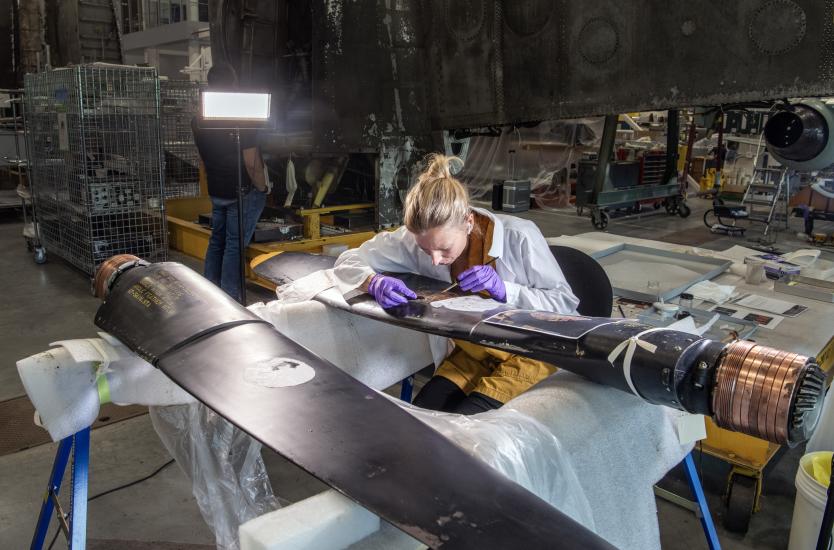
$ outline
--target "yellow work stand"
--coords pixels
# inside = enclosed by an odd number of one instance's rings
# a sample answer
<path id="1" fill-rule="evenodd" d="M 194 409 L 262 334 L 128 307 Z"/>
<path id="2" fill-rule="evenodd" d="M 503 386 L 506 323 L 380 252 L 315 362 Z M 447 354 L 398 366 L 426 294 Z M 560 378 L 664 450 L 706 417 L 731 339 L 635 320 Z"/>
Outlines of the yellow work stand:
<path id="1" fill-rule="evenodd" d="M 286 251 L 320 253 L 325 245 L 345 245 L 351 248 L 358 246 L 376 235 L 375 231 L 350 232 L 336 235 L 322 236 L 321 223 L 332 223 L 333 212 L 348 212 L 365 210 L 376 206 L 372 203 L 357 204 L 311 209 L 303 209 L 298 211 L 303 221 L 303 239 L 262 243 L 250 243 L 246 250 L 247 266 L 246 276 L 248 280 L 266 288 L 274 289 L 274 285 L 256 276 L 252 271 L 249 265 L 252 259 L 262 255 Z M 211 203 L 208 197 L 171 199 L 166 202 L 169 238 L 169 247 L 200 260 L 204 259 L 211 233 L 208 229 L 190 220 L 197 220 L 199 215 L 211 211 Z"/>

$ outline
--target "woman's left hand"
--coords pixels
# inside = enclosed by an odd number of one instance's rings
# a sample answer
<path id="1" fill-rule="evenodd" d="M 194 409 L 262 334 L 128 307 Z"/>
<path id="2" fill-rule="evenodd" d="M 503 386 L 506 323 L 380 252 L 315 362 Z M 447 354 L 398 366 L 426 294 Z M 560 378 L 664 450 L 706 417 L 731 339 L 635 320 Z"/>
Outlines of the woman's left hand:
<path id="1" fill-rule="evenodd" d="M 501 302 L 506 302 L 506 288 L 504 283 L 493 267 L 486 265 L 477 265 L 466 270 L 457 277 L 462 290 L 475 293 L 486 291 L 494 299 Z"/>

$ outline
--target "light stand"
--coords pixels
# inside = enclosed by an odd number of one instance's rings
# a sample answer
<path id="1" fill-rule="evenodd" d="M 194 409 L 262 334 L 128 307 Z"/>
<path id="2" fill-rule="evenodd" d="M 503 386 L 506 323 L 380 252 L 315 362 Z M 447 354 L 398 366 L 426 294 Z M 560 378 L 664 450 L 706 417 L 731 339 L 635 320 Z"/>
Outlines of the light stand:
<path id="1" fill-rule="evenodd" d="M 238 230 L 239 261 L 240 283 L 239 302 L 246 307 L 246 288 L 245 284 L 246 280 L 245 275 L 246 271 L 245 260 L 244 216 L 243 203 L 243 194 L 241 166 L 241 159 L 242 153 L 240 143 L 240 130 L 238 126 L 235 129 L 235 139 L 237 155 L 237 186 Z"/>
<path id="2" fill-rule="evenodd" d="M 203 120 L 208 122 L 210 128 L 221 130 L 233 130 L 237 155 L 237 193 L 239 262 L 240 278 L 240 292 L 237 298 L 242 305 L 246 306 L 246 281 L 245 274 L 246 270 L 245 251 L 243 193 L 240 134 L 241 126 L 253 129 L 263 127 L 269 119 L 271 98 L 269 93 L 252 93 L 205 91 L 202 95 L 202 114 Z"/>

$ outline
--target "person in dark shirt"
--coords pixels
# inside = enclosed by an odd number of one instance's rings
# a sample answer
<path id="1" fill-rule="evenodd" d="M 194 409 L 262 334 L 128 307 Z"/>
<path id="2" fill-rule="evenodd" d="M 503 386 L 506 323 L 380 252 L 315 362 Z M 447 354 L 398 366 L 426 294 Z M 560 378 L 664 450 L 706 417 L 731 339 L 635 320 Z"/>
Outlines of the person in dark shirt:
<path id="1" fill-rule="evenodd" d="M 244 247 L 249 244 L 265 204 L 267 191 L 263 162 L 256 143 L 256 134 L 254 130 L 240 130 L 240 154 L 232 131 L 205 127 L 198 116 L 192 120 L 192 129 L 196 146 L 205 169 L 208 191 L 212 204 L 211 235 L 204 263 L 204 276 L 234 298 L 239 300 L 241 293 L 237 191 L 238 153 L 240 158 L 243 200 Z M 209 71 L 207 77 L 209 89 L 228 91 L 237 89 L 237 76 L 230 65 L 215 65 Z"/>

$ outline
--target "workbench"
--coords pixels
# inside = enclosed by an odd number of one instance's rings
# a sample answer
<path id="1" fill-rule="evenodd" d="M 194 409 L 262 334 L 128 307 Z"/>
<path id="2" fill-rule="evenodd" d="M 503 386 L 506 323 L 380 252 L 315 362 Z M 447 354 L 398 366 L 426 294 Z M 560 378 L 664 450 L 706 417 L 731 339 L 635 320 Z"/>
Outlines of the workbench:
<path id="1" fill-rule="evenodd" d="M 302 239 L 259 243 L 251 242 L 246 249 L 247 266 L 246 271 L 246 279 L 270 290 L 274 289 L 274 285 L 256 276 L 248 264 L 255 258 L 267 254 L 287 251 L 321 253 L 325 245 L 344 245 L 350 248 L 357 247 L 377 234 L 371 229 L 328 235 L 322 234 L 321 223 L 334 213 L 346 213 L 365 210 L 374 206 L 370 203 L 357 204 L 311 209 L 302 209 L 297 212 L 303 219 L 304 235 Z M 210 228 L 205 227 L 195 222 L 201 213 L 211 212 L 211 202 L 207 196 L 174 199 L 166 202 L 169 242 L 171 248 L 199 260 L 204 260 L 211 232 Z"/>
<path id="2" fill-rule="evenodd" d="M 718 428 L 711 420 L 707 418 L 707 438 L 699 444 L 701 450 L 730 464 L 732 468 L 727 481 L 727 512 L 724 518 L 725 526 L 730 530 L 743 532 L 747 530 L 751 515 L 759 509 L 764 469 L 781 446 L 755 437 Z M 712 280 L 718 284 L 735 286 L 738 292 L 769 296 L 808 307 L 806 311 L 796 317 L 785 317 L 774 330 L 758 327 L 752 339 L 764 345 L 814 357 L 825 372 L 830 373 L 834 364 L 834 328 L 831 323 L 834 313 L 834 304 L 797 296 L 774 293 L 772 279 L 757 285 L 748 285 L 742 276 L 727 271 Z M 549 244 L 573 247 L 590 254 L 624 243 L 673 252 L 694 253 L 694 247 L 658 241 L 594 232 L 571 236 L 564 236 L 546 239 Z M 696 302 L 693 307 L 707 309 L 703 304 Z M 743 257 L 737 256 L 731 259 L 742 263 Z"/>

